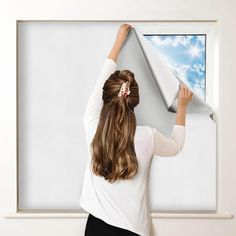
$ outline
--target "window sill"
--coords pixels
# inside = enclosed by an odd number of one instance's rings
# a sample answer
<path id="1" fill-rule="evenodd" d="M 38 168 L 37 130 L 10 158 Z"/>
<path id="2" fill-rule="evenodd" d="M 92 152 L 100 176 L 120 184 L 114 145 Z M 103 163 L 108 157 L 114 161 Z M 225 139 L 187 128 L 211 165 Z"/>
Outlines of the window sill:
<path id="1" fill-rule="evenodd" d="M 89 213 L 83 212 L 53 212 L 35 212 L 37 211 L 31 212 L 27 212 L 23 211 L 25 212 L 5 212 L 4 217 L 9 219 L 24 218 L 87 218 L 88 214 Z M 234 218 L 234 214 L 225 212 L 219 213 L 163 213 L 151 212 L 151 218 L 170 218 L 175 219 L 179 218 L 192 219 L 230 219 Z"/>

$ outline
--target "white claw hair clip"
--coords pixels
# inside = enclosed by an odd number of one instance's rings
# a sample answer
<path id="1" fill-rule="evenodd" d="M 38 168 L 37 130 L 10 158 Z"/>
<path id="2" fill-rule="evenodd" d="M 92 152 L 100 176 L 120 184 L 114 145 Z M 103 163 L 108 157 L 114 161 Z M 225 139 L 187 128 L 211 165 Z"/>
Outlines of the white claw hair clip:
<path id="1" fill-rule="evenodd" d="M 126 96 L 130 94 L 130 89 L 129 88 L 130 82 L 128 81 L 123 83 L 122 84 L 122 85 L 118 94 L 118 97 L 122 97 L 120 96 L 124 95 Z"/>

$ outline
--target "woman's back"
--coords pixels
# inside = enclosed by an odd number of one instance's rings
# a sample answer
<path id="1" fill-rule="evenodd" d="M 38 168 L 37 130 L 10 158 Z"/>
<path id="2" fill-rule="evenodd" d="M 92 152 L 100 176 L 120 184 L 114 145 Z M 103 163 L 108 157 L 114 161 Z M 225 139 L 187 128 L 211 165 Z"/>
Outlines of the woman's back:
<path id="1" fill-rule="evenodd" d="M 171 137 L 169 138 L 160 133 L 157 129 L 146 126 L 136 126 L 136 130 L 134 138 L 135 150 L 138 162 L 138 171 L 136 175 L 130 179 L 124 180 L 118 180 L 113 183 L 110 183 L 101 176 L 97 176 L 92 173 L 91 165 L 91 155 L 90 153 L 85 172 L 83 187 L 80 200 L 80 205 L 83 209 L 106 222 L 112 225 L 129 230 L 143 236 L 150 236 L 150 212 L 148 198 L 148 180 L 151 162 L 153 155 L 172 156 L 176 155 L 181 149 L 184 142 L 185 129 L 184 126 L 174 125 Z"/>
<path id="2" fill-rule="evenodd" d="M 113 183 L 110 183 L 101 176 L 97 176 L 92 173 L 91 165 L 91 156 L 89 157 L 85 173 L 83 187 L 80 199 L 80 206 L 85 210 L 95 216 L 112 225 L 132 231 L 140 235 L 149 235 L 150 214 L 147 196 L 147 183 L 152 155 L 152 136 L 150 127 L 146 126 L 137 126 L 134 138 L 135 149 L 138 162 L 138 173 L 130 179 L 124 180 L 118 180 Z"/>
<path id="3" fill-rule="evenodd" d="M 147 183 L 149 175 L 150 166 L 153 155 L 166 156 L 173 156 L 180 152 L 184 144 L 185 132 L 185 126 L 174 124 L 171 136 L 167 137 L 154 128 L 147 126 L 135 126 L 134 140 L 133 141 L 138 166 L 136 174 L 130 178 L 126 179 L 118 179 L 112 183 L 106 180 L 103 176 L 95 175 L 92 170 L 92 155 L 91 144 L 97 131 L 104 132 L 104 123 L 98 130 L 99 121 L 107 122 L 107 116 L 111 110 L 106 110 L 108 113 L 101 113 L 103 105 L 102 97 L 106 95 L 102 94 L 105 82 L 108 78 L 116 69 L 116 62 L 110 58 L 106 58 L 96 85 L 89 98 L 83 119 L 85 135 L 88 149 L 88 157 L 79 204 L 87 212 L 111 225 L 126 229 L 142 236 L 150 236 L 150 212 L 148 200 L 148 194 Z M 105 137 L 100 136 L 97 140 L 97 147 L 101 147 L 101 143 Z M 112 139 L 108 139 L 105 144 L 109 146 L 114 144 Z M 123 131 L 127 134 L 127 130 L 125 128 Z M 117 127 L 112 127 L 111 131 Z M 134 114 L 132 110 L 130 115 Z M 115 119 L 113 122 L 117 122 Z M 107 103 L 110 104 L 109 100 Z M 137 92 L 135 87 L 135 92 Z"/>

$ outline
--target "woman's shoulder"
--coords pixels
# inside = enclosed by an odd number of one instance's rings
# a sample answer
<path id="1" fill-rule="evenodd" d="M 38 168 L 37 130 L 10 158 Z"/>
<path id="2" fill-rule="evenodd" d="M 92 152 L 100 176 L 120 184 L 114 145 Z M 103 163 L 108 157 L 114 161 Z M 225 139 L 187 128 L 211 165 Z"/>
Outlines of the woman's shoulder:
<path id="1" fill-rule="evenodd" d="M 137 125 L 136 128 L 139 129 L 150 129 L 152 128 L 148 125 Z"/>
<path id="2" fill-rule="evenodd" d="M 137 125 L 136 128 L 138 132 L 144 134 L 142 133 L 146 133 L 150 135 L 152 134 L 152 128 L 150 126 L 146 125 Z"/>

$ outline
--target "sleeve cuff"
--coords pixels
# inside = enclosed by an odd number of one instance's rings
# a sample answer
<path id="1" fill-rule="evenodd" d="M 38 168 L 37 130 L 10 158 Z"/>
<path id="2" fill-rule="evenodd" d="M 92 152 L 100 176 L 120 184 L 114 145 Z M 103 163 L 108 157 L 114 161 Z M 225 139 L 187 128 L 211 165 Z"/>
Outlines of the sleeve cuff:
<path id="1" fill-rule="evenodd" d="M 117 63 L 118 62 L 116 62 L 112 59 L 107 57 L 106 60 L 107 62 L 108 60 L 108 63 L 114 64 L 116 67 Z"/>
<path id="2" fill-rule="evenodd" d="M 179 127 L 182 128 L 180 127 L 185 128 L 185 125 L 175 124 L 174 125 L 175 127 Z"/>

